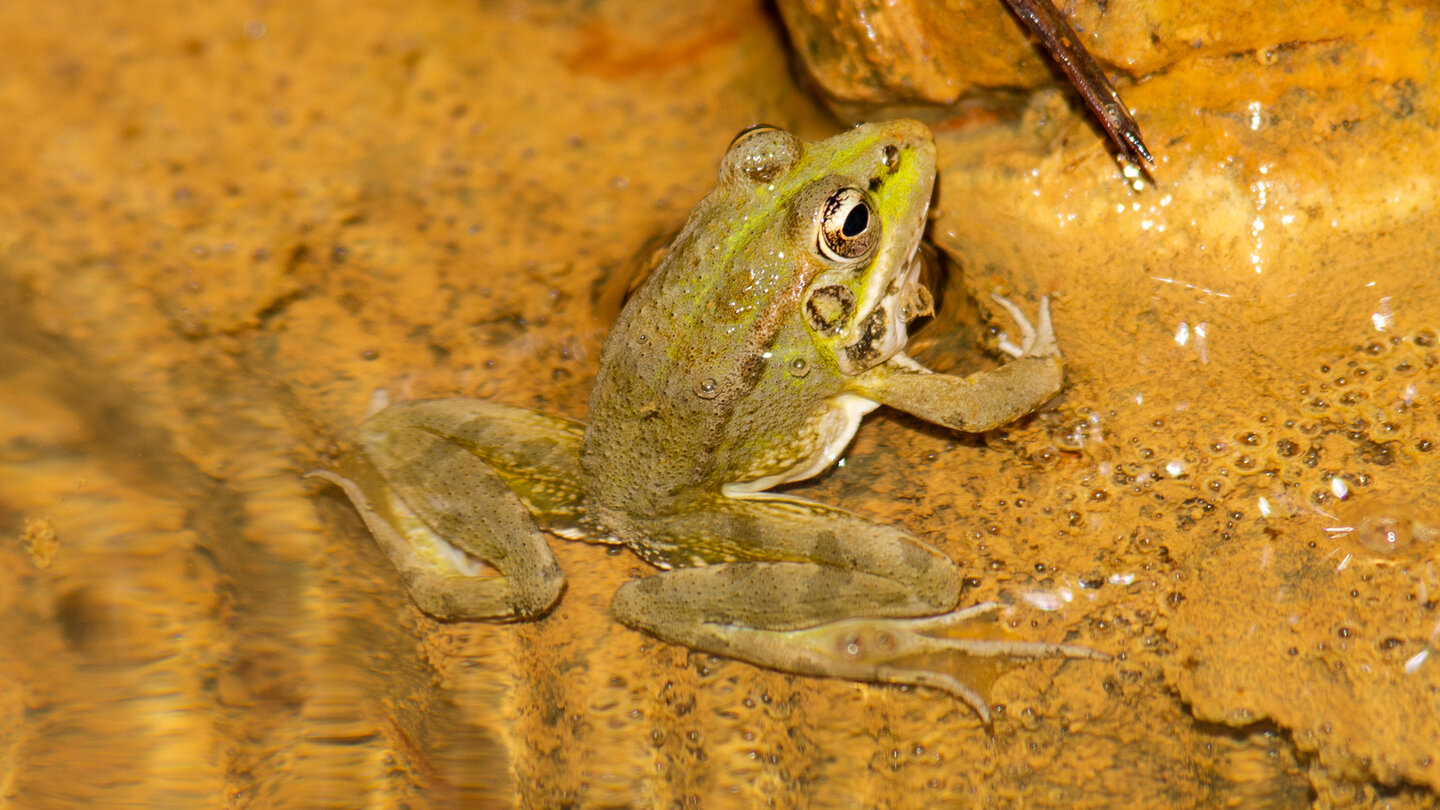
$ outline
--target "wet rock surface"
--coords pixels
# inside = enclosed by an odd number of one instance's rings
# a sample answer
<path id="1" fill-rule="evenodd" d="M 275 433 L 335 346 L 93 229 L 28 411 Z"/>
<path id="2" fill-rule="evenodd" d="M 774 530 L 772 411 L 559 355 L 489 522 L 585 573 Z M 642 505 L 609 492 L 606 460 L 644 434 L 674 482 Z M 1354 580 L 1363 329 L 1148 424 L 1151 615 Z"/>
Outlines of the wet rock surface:
<path id="1" fill-rule="evenodd" d="M 975 290 L 997 285 L 1057 295 L 1057 323 L 1065 323 L 1071 385 L 1056 419 L 1080 451 L 1110 473 L 1104 495 L 1113 528 L 1164 546 L 1164 676 L 1199 719 L 1241 728 L 1272 721 L 1291 734 L 1298 750 L 1316 756 L 1317 789 L 1332 802 L 1350 793 L 1328 781 L 1437 786 L 1438 716 L 1414 708 L 1434 704 L 1439 686 L 1428 661 L 1436 637 L 1433 496 L 1434 375 L 1435 225 L 1436 100 L 1430 68 L 1411 58 L 1435 36 L 1434 13 L 1390 7 L 1393 21 L 1353 38 L 1295 41 L 1273 51 L 1192 58 L 1157 70 L 1126 93 L 1159 156 L 1154 183 L 1126 184 L 1074 114 L 1041 101 L 1014 125 L 1004 145 L 972 128 L 942 135 L 942 186 L 935 241 L 964 264 Z M 970 199 L 976 187 L 989 189 L 982 206 Z"/>

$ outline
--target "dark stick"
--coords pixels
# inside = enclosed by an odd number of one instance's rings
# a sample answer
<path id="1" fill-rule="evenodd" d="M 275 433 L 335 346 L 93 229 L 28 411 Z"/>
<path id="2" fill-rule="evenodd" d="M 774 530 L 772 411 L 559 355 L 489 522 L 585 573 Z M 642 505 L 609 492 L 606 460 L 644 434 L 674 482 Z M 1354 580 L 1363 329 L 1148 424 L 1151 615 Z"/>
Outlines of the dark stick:
<path id="1" fill-rule="evenodd" d="M 1078 38 L 1066 19 L 1049 0 L 1004 0 L 1010 8 L 1038 38 L 1046 50 L 1064 72 L 1111 139 L 1126 156 L 1149 171 L 1154 170 L 1154 161 L 1142 138 L 1139 128 L 1117 92 Z"/>

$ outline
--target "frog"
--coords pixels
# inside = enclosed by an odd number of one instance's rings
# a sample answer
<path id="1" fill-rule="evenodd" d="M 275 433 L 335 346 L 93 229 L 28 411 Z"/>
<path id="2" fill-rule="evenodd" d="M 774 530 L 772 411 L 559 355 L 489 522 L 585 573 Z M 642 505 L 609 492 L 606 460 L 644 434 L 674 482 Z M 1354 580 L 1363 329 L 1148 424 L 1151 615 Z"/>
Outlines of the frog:
<path id="1" fill-rule="evenodd" d="M 906 119 L 860 125 L 827 139 L 807 143 L 778 127 L 758 126 L 738 134 L 720 162 L 717 186 L 698 203 L 656 268 L 625 304 L 604 341 L 586 423 L 530 409 L 477 399 L 445 398 L 391 403 L 364 421 L 347 471 L 311 473 L 343 489 L 421 611 L 446 621 L 514 621 L 540 618 L 558 601 L 566 583 L 545 535 L 625 547 L 660 572 L 627 581 L 612 595 L 609 612 L 622 624 L 675 645 L 788 673 L 934 688 L 967 704 L 988 725 L 992 718 L 984 691 L 1003 668 L 1037 658 L 1106 659 L 1105 654 L 1080 645 L 1023 640 L 984 630 L 1002 606 L 987 602 L 959 609 L 963 579 L 949 555 L 905 530 L 774 488 L 811 478 L 835 464 L 866 415 L 881 404 L 960 432 L 990 432 L 1035 411 L 1062 390 L 1064 368 L 1045 296 L 1034 326 L 1016 304 L 995 295 L 1020 330 L 1021 344 L 1003 343 L 1009 362 L 962 377 L 932 371 L 905 353 L 910 322 L 933 313 L 933 298 L 920 279 L 923 240 L 936 174 L 937 149 L 926 125 Z"/>

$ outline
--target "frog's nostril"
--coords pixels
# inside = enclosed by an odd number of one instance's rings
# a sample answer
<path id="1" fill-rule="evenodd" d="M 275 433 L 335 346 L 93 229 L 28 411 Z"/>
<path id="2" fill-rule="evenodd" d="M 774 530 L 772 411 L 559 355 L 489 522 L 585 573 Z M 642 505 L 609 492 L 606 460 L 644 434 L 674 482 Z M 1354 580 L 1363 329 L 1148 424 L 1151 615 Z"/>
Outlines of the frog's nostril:
<path id="1" fill-rule="evenodd" d="M 899 161 L 899 151 L 898 147 L 892 144 L 887 144 L 883 149 L 885 165 L 892 173 L 898 169 Z"/>

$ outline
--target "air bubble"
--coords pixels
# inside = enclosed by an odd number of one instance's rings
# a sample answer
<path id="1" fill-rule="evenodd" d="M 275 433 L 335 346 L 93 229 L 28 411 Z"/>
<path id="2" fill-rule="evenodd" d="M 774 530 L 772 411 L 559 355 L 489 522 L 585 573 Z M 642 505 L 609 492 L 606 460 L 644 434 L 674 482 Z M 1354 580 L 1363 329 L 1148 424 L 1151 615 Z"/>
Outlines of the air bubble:
<path id="1" fill-rule="evenodd" d="M 1415 548 L 1417 543 L 1424 544 L 1434 542 L 1440 535 L 1440 523 L 1423 513 L 1417 512 L 1414 504 L 1392 499 L 1385 499 L 1356 504 L 1356 510 L 1350 513 L 1347 521 L 1354 530 L 1344 534 L 1346 539 L 1373 553 L 1388 557 L 1406 553 Z"/>

